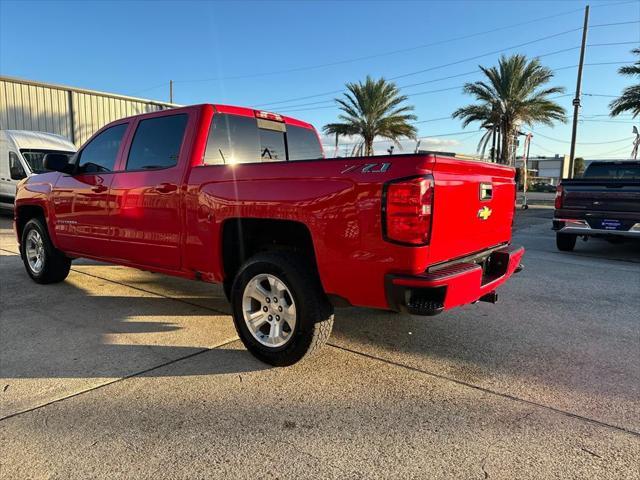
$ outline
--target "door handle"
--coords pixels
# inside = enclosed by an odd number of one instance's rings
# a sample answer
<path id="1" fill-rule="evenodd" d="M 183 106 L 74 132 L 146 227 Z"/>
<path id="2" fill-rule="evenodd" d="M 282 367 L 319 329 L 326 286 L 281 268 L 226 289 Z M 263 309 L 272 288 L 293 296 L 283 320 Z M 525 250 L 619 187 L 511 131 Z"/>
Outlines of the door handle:
<path id="1" fill-rule="evenodd" d="M 153 189 L 153 190 L 159 193 L 169 193 L 173 192 L 177 190 L 177 185 L 169 183 L 160 183 L 162 184 L 156 185 Z"/>
<path id="2" fill-rule="evenodd" d="M 96 185 L 91 188 L 92 191 L 96 193 L 100 193 L 104 192 L 108 190 L 108 187 L 107 187 L 103 185 Z"/>

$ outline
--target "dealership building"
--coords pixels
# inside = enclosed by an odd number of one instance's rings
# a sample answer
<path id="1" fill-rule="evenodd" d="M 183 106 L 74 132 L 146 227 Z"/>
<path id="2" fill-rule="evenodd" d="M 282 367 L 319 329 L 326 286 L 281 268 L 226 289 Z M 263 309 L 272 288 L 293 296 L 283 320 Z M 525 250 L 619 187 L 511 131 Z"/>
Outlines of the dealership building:
<path id="1" fill-rule="evenodd" d="M 78 88 L 0 76 L 0 130 L 25 130 L 47 132 L 61 135 L 69 139 L 78 147 L 100 128 L 112 121 L 133 115 L 161 110 L 178 106 L 174 104 Z"/>

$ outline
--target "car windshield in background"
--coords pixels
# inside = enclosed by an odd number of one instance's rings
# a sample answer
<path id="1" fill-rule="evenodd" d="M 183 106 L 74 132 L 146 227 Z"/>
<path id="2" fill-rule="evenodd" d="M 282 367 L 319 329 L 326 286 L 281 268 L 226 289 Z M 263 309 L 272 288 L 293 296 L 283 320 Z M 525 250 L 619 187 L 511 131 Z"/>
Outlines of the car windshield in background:
<path id="1" fill-rule="evenodd" d="M 39 173 L 43 173 L 47 171 L 43 166 L 44 156 L 48 153 L 56 153 L 65 154 L 69 156 L 70 159 L 74 154 L 74 152 L 64 152 L 49 150 L 21 149 L 20 151 L 23 157 L 28 164 L 32 172 L 37 174 Z"/>
<path id="2" fill-rule="evenodd" d="M 269 162 L 292 160 L 306 160 L 322 158 L 322 152 L 320 143 L 314 130 L 273 121 L 242 116 L 222 114 L 215 114 L 210 129 L 204 161 L 205 165 Z"/>
<path id="3" fill-rule="evenodd" d="M 588 167 L 584 173 L 583 178 L 598 179 L 617 179 L 640 180 L 640 164 L 632 164 L 628 165 L 620 164 L 615 164 L 593 164 Z"/>

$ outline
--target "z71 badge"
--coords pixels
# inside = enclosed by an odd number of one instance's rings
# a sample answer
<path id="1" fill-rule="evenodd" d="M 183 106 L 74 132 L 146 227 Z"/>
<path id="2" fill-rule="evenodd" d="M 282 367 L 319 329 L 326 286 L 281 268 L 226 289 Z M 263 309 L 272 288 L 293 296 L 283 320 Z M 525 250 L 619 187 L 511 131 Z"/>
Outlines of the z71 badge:
<path id="1" fill-rule="evenodd" d="M 340 173 L 342 174 L 349 173 L 361 168 L 361 173 L 384 173 L 388 171 L 392 163 L 370 163 L 368 164 L 361 164 L 355 165 L 345 166 L 346 168 Z"/>

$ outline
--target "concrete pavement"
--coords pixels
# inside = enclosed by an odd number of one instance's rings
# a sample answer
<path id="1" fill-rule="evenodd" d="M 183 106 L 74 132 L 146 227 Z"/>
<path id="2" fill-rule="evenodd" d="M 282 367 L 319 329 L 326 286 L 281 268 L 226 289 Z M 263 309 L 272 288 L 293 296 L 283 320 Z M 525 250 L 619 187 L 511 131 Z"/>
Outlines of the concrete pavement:
<path id="1" fill-rule="evenodd" d="M 227 307 L 219 287 L 85 261 L 76 262 L 66 283 L 39 287 L 24 274 L 6 218 L 1 222 L 0 421 L 0 476 L 4 478 L 221 478 L 637 478 L 640 449 L 640 251 L 637 245 L 611 245 L 597 240 L 579 244 L 574 254 L 556 252 L 547 209 L 519 212 L 515 241 L 526 245 L 525 270 L 501 289 L 499 305 L 476 304 L 428 320 L 357 308 L 338 310 L 331 344 L 317 359 L 286 369 L 272 369 L 252 358 L 235 338 Z"/>

